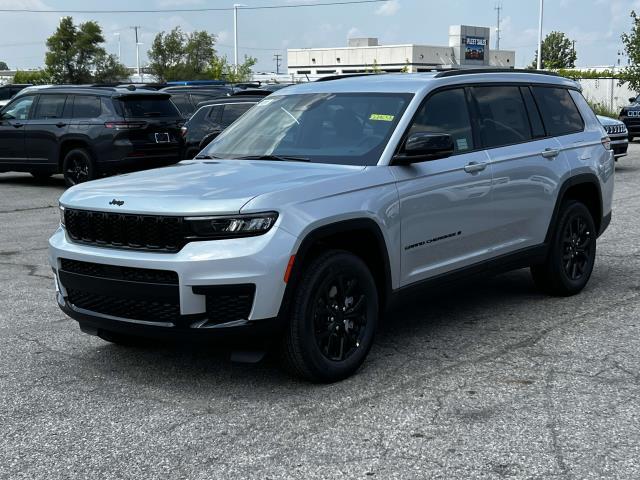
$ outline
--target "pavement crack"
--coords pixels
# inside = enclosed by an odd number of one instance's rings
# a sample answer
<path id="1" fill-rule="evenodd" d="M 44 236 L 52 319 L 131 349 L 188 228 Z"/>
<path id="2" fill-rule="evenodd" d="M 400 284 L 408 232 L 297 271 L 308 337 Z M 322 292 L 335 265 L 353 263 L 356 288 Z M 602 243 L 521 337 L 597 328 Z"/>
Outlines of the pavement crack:
<path id="1" fill-rule="evenodd" d="M 30 211 L 42 210 L 52 208 L 58 208 L 58 205 L 48 205 L 46 206 L 34 207 L 20 208 L 8 210 L 0 210 L 0 214 L 13 213 L 21 212 Z"/>
<path id="2" fill-rule="evenodd" d="M 570 478 L 572 478 L 569 470 L 566 464 L 560 443 L 558 433 L 558 425 L 554 410 L 551 393 L 552 385 L 555 375 L 554 369 L 550 369 L 545 377 L 544 390 L 545 401 L 544 401 L 546 413 L 548 418 L 547 427 L 550 433 L 553 453 L 556 463 L 562 474 Z"/>

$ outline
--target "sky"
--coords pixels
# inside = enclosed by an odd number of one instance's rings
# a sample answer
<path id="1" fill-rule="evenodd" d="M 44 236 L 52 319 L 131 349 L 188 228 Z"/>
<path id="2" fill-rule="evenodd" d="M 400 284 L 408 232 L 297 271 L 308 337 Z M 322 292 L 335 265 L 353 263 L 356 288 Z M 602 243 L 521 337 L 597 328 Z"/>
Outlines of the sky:
<path id="1" fill-rule="evenodd" d="M 378 4 L 343 5 L 264 10 L 240 10 L 238 15 L 240 56 L 249 55 L 259 59 L 254 71 L 267 72 L 275 71 L 274 53 L 284 55 L 283 68 L 286 68 L 286 48 L 346 46 L 347 38 L 355 36 L 378 37 L 380 44 L 399 44 L 448 45 L 448 25 L 461 24 L 492 27 L 491 49 L 495 46 L 496 0 L 389 0 Z M 629 13 L 633 8 L 640 13 L 640 0 L 545 0 L 544 33 L 556 30 L 564 32 L 576 43 L 579 67 L 614 65 L 622 48 L 620 34 L 631 29 Z M 217 52 L 233 60 L 233 13 L 229 11 L 220 12 L 131 14 L 72 14 L 76 23 L 89 20 L 96 20 L 103 29 L 108 53 L 117 53 L 117 32 L 121 35 L 122 62 L 129 66 L 135 66 L 135 42 L 132 25 L 141 26 L 141 54 L 143 65 L 154 35 L 179 25 L 186 32 L 206 30 L 217 35 Z M 54 32 L 62 13 L 14 13 L 0 12 L 0 58 L 12 68 L 35 68 L 43 66 L 46 38 Z M 499 0 L 502 5 L 501 49 L 516 50 L 516 67 L 523 67 L 531 63 L 536 48 L 539 0 Z M 85 0 L 0 0 L 0 9 L 66 9 L 73 10 L 164 9 L 210 7 L 231 7 L 235 0 L 111 0 L 104 2 Z M 242 0 L 248 6 L 317 3 L 323 0 Z"/>

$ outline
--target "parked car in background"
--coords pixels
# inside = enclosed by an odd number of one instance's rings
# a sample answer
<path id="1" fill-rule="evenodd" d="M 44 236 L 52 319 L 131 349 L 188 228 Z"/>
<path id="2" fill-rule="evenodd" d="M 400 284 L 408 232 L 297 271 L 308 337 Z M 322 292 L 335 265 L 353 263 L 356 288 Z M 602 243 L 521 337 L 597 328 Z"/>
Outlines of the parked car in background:
<path id="1" fill-rule="evenodd" d="M 597 115 L 598 120 L 600 121 L 611 140 L 611 147 L 614 153 L 615 160 L 626 155 L 627 155 L 629 136 L 627 129 L 624 122 L 613 118 Z"/>
<path id="2" fill-rule="evenodd" d="M 206 147 L 199 157 L 176 166 L 91 182 L 69 190 L 60 199 L 61 225 L 49 240 L 49 258 L 54 274 L 56 303 L 88 333 L 116 343 L 131 344 L 143 337 L 237 340 L 245 354 L 250 346 L 264 354 L 269 339 L 290 372 L 316 382 L 332 382 L 355 373 L 371 349 L 381 314 L 392 301 L 407 300 L 402 294 L 470 275 L 529 267 L 538 288 L 557 297 L 577 294 L 587 285 L 595 264 L 597 240 L 611 222 L 615 166 L 610 141 L 574 80 L 528 71 L 459 71 L 378 75 L 309 83 L 281 90 L 257 104 Z"/>
<path id="3" fill-rule="evenodd" d="M 234 95 L 230 97 L 222 97 L 199 105 L 198 109 L 182 128 L 182 133 L 184 140 L 184 151 L 183 158 L 192 159 L 225 129 L 257 103 L 265 97 L 263 96 Z"/>
<path id="4" fill-rule="evenodd" d="M 293 83 L 273 83 L 271 84 L 264 84 L 260 86 L 260 89 L 267 90 L 267 91 L 274 92 L 280 90 L 289 86 L 294 85 Z"/>
<path id="5" fill-rule="evenodd" d="M 633 141 L 636 136 L 640 136 L 640 97 L 630 98 L 629 99 L 630 104 L 622 108 L 618 119 L 623 122 L 627 128 L 629 141 Z"/>
<path id="6" fill-rule="evenodd" d="M 162 88 L 160 91 L 171 95 L 171 100 L 176 106 L 185 118 L 189 118 L 195 111 L 198 104 L 210 100 L 228 95 L 234 92 L 233 87 L 208 85 L 202 86 L 173 86 Z"/>
<path id="7" fill-rule="evenodd" d="M 32 84 L 9 84 L 0 86 L 0 107 L 1 107 L 9 103 L 10 100 L 23 89 L 32 86 Z"/>
<path id="8" fill-rule="evenodd" d="M 28 172 L 37 177 L 47 177 L 56 173 L 63 173 L 66 184 L 70 186 L 108 174 L 152 168 L 179 162 L 182 149 L 180 130 L 184 121 L 168 94 L 132 88 L 82 87 L 62 86 L 39 89 L 16 97 L 0 111 L 0 171 L 15 171 Z"/>

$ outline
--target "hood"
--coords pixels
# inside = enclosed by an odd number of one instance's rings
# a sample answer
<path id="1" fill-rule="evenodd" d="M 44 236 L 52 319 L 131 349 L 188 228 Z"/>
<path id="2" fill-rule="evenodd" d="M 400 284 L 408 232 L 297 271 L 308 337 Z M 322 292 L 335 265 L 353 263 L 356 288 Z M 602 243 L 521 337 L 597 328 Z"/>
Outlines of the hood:
<path id="1" fill-rule="evenodd" d="M 208 160 L 204 161 L 184 161 L 172 166 L 117 176 L 80 184 L 67 190 L 60 199 L 61 206 L 98 211 L 114 211 L 126 213 L 163 214 L 167 215 L 236 214 L 250 200 L 260 195 L 313 184 L 333 177 L 357 173 L 366 167 L 290 162 L 243 160 Z"/>
<path id="2" fill-rule="evenodd" d="M 613 118 L 600 115 L 596 115 L 599 121 L 603 126 L 614 125 L 625 124 L 621 121 Z"/>

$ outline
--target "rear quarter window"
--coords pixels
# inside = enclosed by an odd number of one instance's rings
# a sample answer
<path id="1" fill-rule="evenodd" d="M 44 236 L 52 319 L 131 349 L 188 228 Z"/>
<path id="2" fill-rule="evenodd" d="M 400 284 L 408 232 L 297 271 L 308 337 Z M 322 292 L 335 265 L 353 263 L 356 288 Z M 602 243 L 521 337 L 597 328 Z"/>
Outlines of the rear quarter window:
<path id="1" fill-rule="evenodd" d="M 95 96 L 75 96 L 73 107 L 73 118 L 95 118 L 101 116 L 101 102 L 99 97 Z"/>
<path id="2" fill-rule="evenodd" d="M 575 103 L 567 89 L 559 87 L 549 87 L 533 86 L 532 90 L 548 135 L 553 136 L 559 136 L 579 132 L 584 130 L 584 122 Z"/>
<path id="3" fill-rule="evenodd" d="M 141 97 L 131 96 L 127 96 L 119 99 L 120 104 L 124 117 L 131 118 L 156 117 L 179 117 L 180 113 L 168 97 L 159 97 L 147 96 Z"/>

